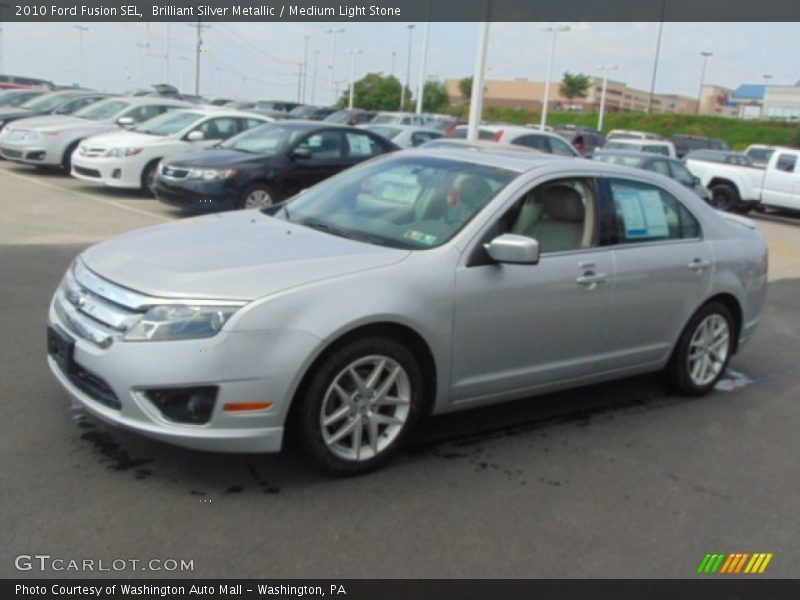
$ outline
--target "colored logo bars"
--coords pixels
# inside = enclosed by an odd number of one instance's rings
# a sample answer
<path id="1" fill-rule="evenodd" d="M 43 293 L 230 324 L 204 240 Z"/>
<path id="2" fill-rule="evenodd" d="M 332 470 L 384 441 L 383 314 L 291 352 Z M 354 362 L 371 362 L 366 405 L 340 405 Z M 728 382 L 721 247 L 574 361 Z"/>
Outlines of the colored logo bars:
<path id="1" fill-rule="evenodd" d="M 773 557 L 773 553 L 756 553 L 752 554 L 746 553 L 715 553 L 713 554 L 706 554 L 697 569 L 697 573 L 702 574 L 737 574 L 741 573 L 746 574 L 762 574 Z"/>

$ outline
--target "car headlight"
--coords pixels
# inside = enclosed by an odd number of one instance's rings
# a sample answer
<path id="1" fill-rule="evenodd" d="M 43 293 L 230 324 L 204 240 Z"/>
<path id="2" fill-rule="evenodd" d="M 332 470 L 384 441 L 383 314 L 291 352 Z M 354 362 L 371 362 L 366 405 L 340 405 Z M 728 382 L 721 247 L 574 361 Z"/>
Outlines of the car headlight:
<path id="1" fill-rule="evenodd" d="M 113 148 L 107 152 L 107 156 L 112 157 L 124 157 L 133 156 L 141 153 L 143 149 L 141 148 L 124 147 L 122 148 Z"/>
<path id="2" fill-rule="evenodd" d="M 233 177 L 238 173 L 238 169 L 190 169 L 187 175 L 187 179 L 199 179 L 209 181 L 216 181 L 228 179 Z"/>
<path id="3" fill-rule="evenodd" d="M 131 341 L 154 341 L 194 339 L 211 337 L 217 334 L 228 320 L 241 306 L 219 306 L 209 305 L 205 306 L 183 305 L 161 305 L 150 308 L 126 333 L 124 339 Z"/>

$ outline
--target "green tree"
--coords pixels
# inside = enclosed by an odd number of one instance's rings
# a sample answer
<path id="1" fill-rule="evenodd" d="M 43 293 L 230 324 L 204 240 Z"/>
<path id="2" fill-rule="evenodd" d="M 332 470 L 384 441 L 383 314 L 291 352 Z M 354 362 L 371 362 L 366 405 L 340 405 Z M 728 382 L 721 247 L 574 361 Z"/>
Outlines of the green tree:
<path id="1" fill-rule="evenodd" d="M 428 81 L 424 84 L 423 97 L 423 110 L 427 112 L 440 112 L 448 107 L 450 103 L 449 98 L 444 83 L 440 81 Z"/>
<path id="2" fill-rule="evenodd" d="M 378 73 L 369 73 L 354 83 L 354 107 L 368 110 L 395 111 L 399 109 L 402 85 L 398 79 L 393 76 L 384 76 Z M 349 99 L 349 85 L 336 104 L 340 107 L 347 107 Z M 411 97 L 410 91 L 406 88 L 406 99 Z"/>
<path id="3" fill-rule="evenodd" d="M 584 74 L 572 74 L 569 72 L 565 72 L 560 85 L 560 94 L 566 98 L 571 100 L 575 98 L 585 98 L 588 94 L 589 89 L 591 85 L 591 81 L 590 77 Z"/>
<path id="4" fill-rule="evenodd" d="M 465 77 L 459 80 L 458 85 L 460 91 L 463 96 L 468 100 L 471 98 L 473 81 L 473 76 L 468 76 L 470 77 Z"/>

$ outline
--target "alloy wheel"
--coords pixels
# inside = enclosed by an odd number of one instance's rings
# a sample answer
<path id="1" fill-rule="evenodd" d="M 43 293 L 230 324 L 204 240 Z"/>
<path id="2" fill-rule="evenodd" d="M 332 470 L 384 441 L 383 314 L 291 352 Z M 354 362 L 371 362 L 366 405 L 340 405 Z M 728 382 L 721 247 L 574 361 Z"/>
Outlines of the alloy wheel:
<path id="1" fill-rule="evenodd" d="M 717 377 L 726 363 L 730 349 L 731 332 L 728 322 L 722 315 L 714 313 L 702 320 L 696 329 L 689 343 L 688 360 L 688 372 L 693 384 L 700 387 L 707 385 Z"/>
<path id="2" fill-rule="evenodd" d="M 273 199 L 270 193 L 266 190 L 262 188 L 258 188 L 253 190 L 245 197 L 244 208 L 248 209 L 257 208 L 265 208 L 271 206 L 273 203 Z"/>

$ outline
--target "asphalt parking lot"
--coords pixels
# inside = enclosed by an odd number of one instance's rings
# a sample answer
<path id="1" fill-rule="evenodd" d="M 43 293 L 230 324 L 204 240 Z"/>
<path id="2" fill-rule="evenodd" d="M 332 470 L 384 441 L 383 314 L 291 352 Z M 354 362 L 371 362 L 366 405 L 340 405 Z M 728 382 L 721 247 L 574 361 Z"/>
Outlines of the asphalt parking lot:
<path id="1" fill-rule="evenodd" d="M 45 365 L 44 324 L 48 300 L 72 258 L 88 245 L 124 231 L 181 217 L 171 209 L 136 195 L 102 190 L 56 173 L 41 172 L 0 162 L 0 275 L 4 311 L 0 317 L 0 396 L 5 410 L 0 425 L 0 577 L 88 576 L 92 573 L 18 572 L 13 563 L 18 554 L 46 554 L 67 559 L 193 559 L 193 577 L 476 577 L 691 577 L 707 552 L 774 552 L 766 577 L 797 576 L 800 553 L 798 498 L 800 490 L 800 380 L 796 363 L 800 352 L 800 217 L 773 215 L 758 219 L 771 247 L 769 300 L 762 324 L 715 393 L 693 401 L 670 395 L 652 375 L 435 419 L 426 423 L 409 450 L 385 470 L 355 479 L 333 480 L 317 473 L 292 451 L 276 456 L 214 455 L 178 449 L 112 429 L 74 413 Z M 171 576 L 163 572 L 121 572 L 118 576 Z"/>

